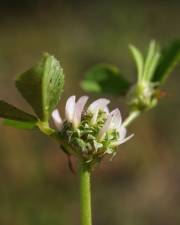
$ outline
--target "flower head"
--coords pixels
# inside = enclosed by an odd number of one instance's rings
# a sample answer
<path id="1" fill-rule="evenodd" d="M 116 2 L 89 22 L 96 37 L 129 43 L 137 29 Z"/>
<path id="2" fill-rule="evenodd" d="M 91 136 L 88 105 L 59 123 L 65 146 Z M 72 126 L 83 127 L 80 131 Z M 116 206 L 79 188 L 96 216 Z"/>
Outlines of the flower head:
<path id="1" fill-rule="evenodd" d="M 88 98 L 89 97 L 85 96 L 80 97 L 76 102 L 76 96 L 72 96 L 67 99 L 65 110 L 65 118 L 63 121 L 57 109 L 53 111 L 52 116 L 55 125 L 58 130 L 60 135 L 62 136 L 69 147 L 70 148 L 69 153 L 77 156 L 83 159 L 88 163 L 94 163 L 101 160 L 105 154 L 109 154 L 114 156 L 117 151 L 117 146 L 125 142 L 130 139 L 133 135 L 126 137 L 126 128 L 122 124 L 122 118 L 119 109 L 116 109 L 109 113 L 108 104 L 111 102 L 105 98 L 101 98 L 93 102 L 85 109 Z"/>

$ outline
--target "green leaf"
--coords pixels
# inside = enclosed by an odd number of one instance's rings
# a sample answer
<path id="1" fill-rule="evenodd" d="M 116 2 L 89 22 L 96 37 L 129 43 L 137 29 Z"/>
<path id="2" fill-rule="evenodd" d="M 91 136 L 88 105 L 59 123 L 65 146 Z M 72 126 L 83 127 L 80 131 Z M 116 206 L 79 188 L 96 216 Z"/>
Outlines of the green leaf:
<path id="1" fill-rule="evenodd" d="M 143 55 L 141 53 L 135 46 L 131 45 L 130 44 L 129 48 L 131 52 L 133 57 L 136 64 L 138 76 L 138 81 L 139 81 L 141 80 L 143 76 L 143 72 L 144 62 Z"/>
<path id="2" fill-rule="evenodd" d="M 143 79 L 148 81 L 151 80 L 152 77 L 159 61 L 160 55 L 159 47 L 158 46 L 155 41 L 151 41 L 149 47 L 147 55 L 145 62 L 144 68 Z"/>
<path id="3" fill-rule="evenodd" d="M 154 76 L 154 73 L 156 69 L 161 55 L 160 56 L 160 52 L 157 51 L 154 55 L 153 60 L 152 58 L 151 64 L 148 71 L 146 75 L 147 75 L 146 79 L 147 81 L 151 81 L 153 76 Z"/>
<path id="4" fill-rule="evenodd" d="M 0 117 L 3 118 L 13 120 L 24 122 L 36 122 L 37 120 L 37 118 L 36 117 L 21 110 L 12 105 L 9 104 L 4 101 L 1 100 L 0 103 Z"/>
<path id="5" fill-rule="evenodd" d="M 33 67 L 19 76 L 16 80 L 16 86 L 19 91 L 27 102 L 31 105 L 34 111 L 38 117 L 41 121 L 48 121 L 49 117 L 50 117 L 51 113 L 57 105 L 61 94 L 63 90 L 64 82 L 64 77 L 63 70 L 58 62 L 55 57 L 46 53 L 38 63 Z"/>
<path id="6" fill-rule="evenodd" d="M 121 73 L 120 73 L 119 69 L 111 65 L 101 64 L 93 67 L 85 74 L 85 79 L 81 82 L 81 86 L 84 91 L 96 93 L 116 95 L 125 95 L 128 90 L 130 86 L 130 83 L 122 77 Z"/>
<path id="7" fill-rule="evenodd" d="M 177 64 L 180 62 L 180 40 L 175 40 L 177 41 L 172 42 L 169 46 L 162 50 L 162 51 L 161 55 L 160 60 L 155 71 L 155 73 L 153 77 L 153 82 L 158 82 L 163 83 L 168 77 Z"/>
<path id="8" fill-rule="evenodd" d="M 37 128 L 36 123 L 37 122 L 25 122 L 12 120 L 6 119 L 3 121 L 3 124 L 9 126 L 20 129 L 25 129 L 30 130 L 35 129 Z"/>

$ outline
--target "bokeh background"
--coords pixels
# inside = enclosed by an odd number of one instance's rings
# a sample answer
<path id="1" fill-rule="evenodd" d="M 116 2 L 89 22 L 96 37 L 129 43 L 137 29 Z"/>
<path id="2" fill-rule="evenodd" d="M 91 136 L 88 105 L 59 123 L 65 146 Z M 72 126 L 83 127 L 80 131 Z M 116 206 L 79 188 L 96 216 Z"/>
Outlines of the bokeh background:
<path id="1" fill-rule="evenodd" d="M 65 100 L 69 95 L 76 94 L 80 96 L 83 92 L 80 88 L 79 83 L 83 77 L 84 72 L 94 63 L 105 62 L 112 63 L 120 67 L 123 74 L 129 79 L 134 79 L 134 65 L 128 49 L 128 44 L 132 43 L 144 50 L 152 38 L 158 40 L 163 46 L 167 42 L 180 37 L 180 1 L 112 1 L 92 1 L 24 0 L 0 1 L 0 98 L 5 99 L 19 107 L 31 111 L 16 90 L 13 83 L 15 77 L 36 62 L 44 51 L 52 53 L 60 60 L 66 75 L 65 91 L 59 106 L 59 110 L 63 113 Z M 128 129 L 136 134 L 133 139 L 120 147 L 119 153 L 111 163 L 107 158 L 94 172 L 92 184 L 94 225 L 180 225 L 180 121 L 179 117 L 180 103 L 180 67 L 177 67 L 164 88 L 167 94 L 160 102 L 156 108 L 140 117 Z M 78 176 L 72 174 L 69 170 L 66 157 L 54 141 L 46 139 L 43 135 L 36 132 L 23 131 L 0 125 L 0 225 L 79 225 L 79 201 Z M 125 104 L 121 99 L 111 98 L 113 107 L 121 107 L 124 118 L 127 113 Z M 92 95 L 92 99 L 97 97 Z"/>

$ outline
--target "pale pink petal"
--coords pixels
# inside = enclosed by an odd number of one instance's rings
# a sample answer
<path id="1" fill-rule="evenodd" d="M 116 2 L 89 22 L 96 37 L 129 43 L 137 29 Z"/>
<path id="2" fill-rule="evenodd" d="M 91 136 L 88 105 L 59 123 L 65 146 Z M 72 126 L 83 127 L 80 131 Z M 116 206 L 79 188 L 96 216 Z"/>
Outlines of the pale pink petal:
<path id="1" fill-rule="evenodd" d="M 88 99 L 88 96 L 83 96 L 79 98 L 75 106 L 75 109 L 73 119 L 73 124 L 75 128 L 76 126 L 76 129 L 79 125 L 81 121 L 81 116 L 84 109 L 86 103 Z"/>
<path id="2" fill-rule="evenodd" d="M 74 114 L 75 108 L 75 99 L 76 97 L 74 96 L 72 96 L 68 98 L 66 103 L 65 110 L 65 116 L 67 120 L 67 121 L 72 122 Z"/>
<path id="3" fill-rule="evenodd" d="M 100 130 L 98 136 L 100 140 L 103 139 L 103 138 L 105 134 L 111 127 L 113 118 L 112 115 L 109 114 L 105 123 L 103 126 Z"/>
<path id="4" fill-rule="evenodd" d="M 103 110 L 105 107 L 106 109 L 106 107 L 110 102 L 111 101 L 105 98 L 101 98 L 99 99 L 98 99 L 91 103 L 90 106 L 89 106 L 87 111 L 92 112 L 93 113 L 97 108 Z"/>
<path id="5" fill-rule="evenodd" d="M 97 119 L 99 111 L 98 107 L 93 113 L 93 118 L 92 116 L 91 123 L 92 125 L 96 124 Z"/>
<path id="6" fill-rule="evenodd" d="M 119 134 L 119 140 L 123 140 L 125 138 L 127 131 L 127 129 L 123 126 L 121 126 L 121 128 L 120 126 L 118 130 Z"/>
<path id="7" fill-rule="evenodd" d="M 105 111 L 108 115 L 109 111 L 109 110 L 107 106 L 110 102 L 109 100 L 104 98 L 101 98 L 97 100 L 90 104 L 90 105 L 87 110 L 87 112 L 89 112 L 93 113 L 93 117 L 91 121 L 92 124 L 94 125 L 96 123 L 99 111 L 100 110 Z"/>
<path id="8" fill-rule="evenodd" d="M 94 125 L 95 125 L 97 120 L 99 111 L 100 110 L 98 107 L 94 110 L 93 115 L 93 116 L 91 120 L 91 124 Z M 105 106 L 103 110 L 106 114 L 107 116 L 109 114 L 109 110 L 107 106 Z"/>
<path id="9" fill-rule="evenodd" d="M 113 146 L 117 146 L 124 143 L 130 139 L 135 135 L 133 134 L 132 134 L 127 137 L 121 140 L 117 141 L 113 143 Z"/>
<path id="10" fill-rule="evenodd" d="M 113 120 L 114 128 L 119 128 L 121 126 L 122 120 L 121 114 L 119 109 L 118 108 L 114 109 L 110 114 L 113 116 Z"/>
<path id="11" fill-rule="evenodd" d="M 61 131 L 63 124 L 61 117 L 58 110 L 56 108 L 52 113 L 52 118 L 55 125 L 59 132 L 60 131 Z"/>
<path id="12" fill-rule="evenodd" d="M 106 111 L 107 116 L 109 113 L 109 109 L 106 105 L 103 110 L 105 113 Z"/>

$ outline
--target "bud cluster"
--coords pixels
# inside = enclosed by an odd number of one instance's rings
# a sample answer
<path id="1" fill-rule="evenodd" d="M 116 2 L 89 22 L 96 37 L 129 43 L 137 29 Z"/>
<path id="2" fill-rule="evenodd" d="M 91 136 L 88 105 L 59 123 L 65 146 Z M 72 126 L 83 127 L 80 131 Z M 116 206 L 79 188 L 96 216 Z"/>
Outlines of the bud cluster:
<path id="1" fill-rule="evenodd" d="M 162 53 L 161 52 L 159 46 L 155 41 L 151 41 L 149 45 L 149 46 L 146 57 L 143 57 L 142 53 L 134 46 L 130 44 L 130 49 L 132 53 L 137 69 L 137 82 L 130 89 L 128 93 L 128 103 L 130 106 L 131 110 L 136 110 L 141 112 L 147 110 L 148 110 L 156 106 L 158 99 L 156 94 L 160 84 L 158 80 L 154 80 L 154 77 L 159 63 L 161 58 Z"/>
<path id="2" fill-rule="evenodd" d="M 156 94 L 157 90 L 157 86 L 156 84 L 151 82 L 143 81 L 144 82 L 139 82 L 133 86 L 132 87 L 129 92 L 127 97 L 128 99 L 128 103 L 130 106 L 131 110 L 136 110 L 141 111 L 148 110 L 156 106 L 158 99 Z"/>

